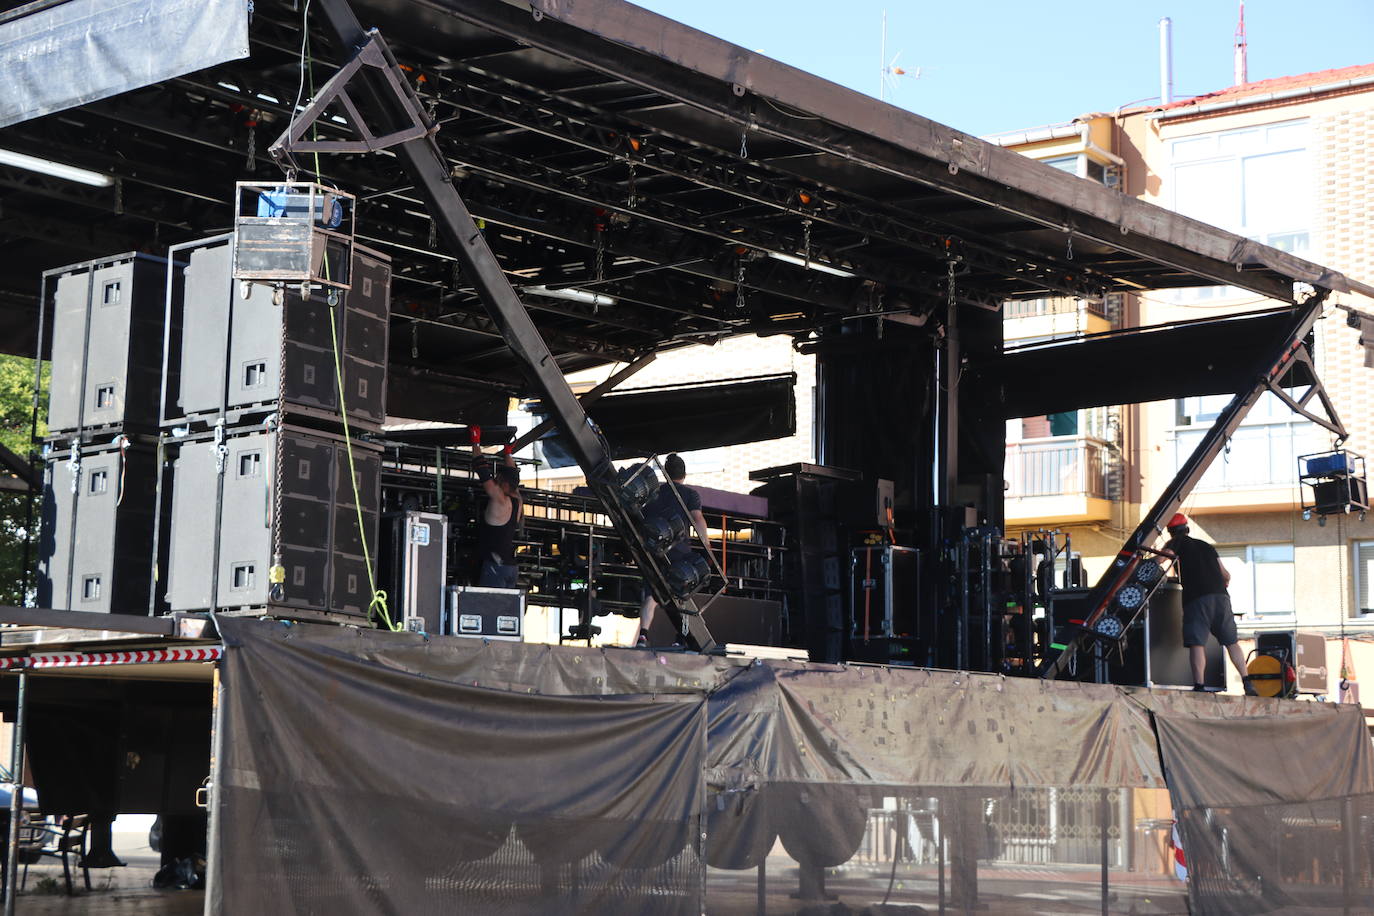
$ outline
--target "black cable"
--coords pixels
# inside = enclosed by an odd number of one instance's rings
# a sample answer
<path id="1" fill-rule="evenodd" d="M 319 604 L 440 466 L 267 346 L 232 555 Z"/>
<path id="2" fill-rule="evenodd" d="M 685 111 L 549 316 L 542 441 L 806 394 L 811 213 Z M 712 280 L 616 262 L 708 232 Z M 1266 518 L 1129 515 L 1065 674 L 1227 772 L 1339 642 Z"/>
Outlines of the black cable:
<path id="1" fill-rule="evenodd" d="M 900 854 L 901 844 L 901 836 L 897 830 L 897 820 L 894 814 L 893 822 L 894 840 L 893 860 L 887 888 L 883 899 L 879 905 L 886 908 L 895 883 L 895 874 Z M 902 799 L 897 798 L 898 805 L 895 814 L 902 813 Z"/>

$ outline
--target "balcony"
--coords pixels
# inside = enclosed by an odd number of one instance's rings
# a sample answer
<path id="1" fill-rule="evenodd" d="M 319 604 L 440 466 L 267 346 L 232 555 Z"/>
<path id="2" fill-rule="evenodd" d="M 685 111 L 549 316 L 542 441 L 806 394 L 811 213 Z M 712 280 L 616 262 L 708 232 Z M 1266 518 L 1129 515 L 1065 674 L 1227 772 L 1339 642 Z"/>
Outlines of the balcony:
<path id="1" fill-rule="evenodd" d="M 1245 424 L 1235 433 L 1227 449 L 1213 461 L 1196 487 L 1190 503 L 1195 511 L 1238 512 L 1296 509 L 1298 505 L 1297 456 L 1324 450 L 1329 444 L 1325 432 L 1307 421 L 1286 421 Z M 1193 451 L 1206 433 L 1206 428 L 1176 429 L 1167 447 L 1173 451 L 1171 472 L 1175 472 Z"/>
<path id="2" fill-rule="evenodd" d="M 1009 524 L 1059 524 L 1110 520 L 1111 506 L 1107 491 L 1108 444 L 1101 440 L 1084 436 L 1058 436 L 1008 443 L 1006 450 L 1006 519 Z"/>
<path id="3" fill-rule="evenodd" d="M 1007 342 L 1065 337 L 1080 334 L 1094 334 L 1111 330 L 1111 325 L 1100 302 L 1061 297 L 1006 301 L 1003 305 L 1004 337 Z"/>

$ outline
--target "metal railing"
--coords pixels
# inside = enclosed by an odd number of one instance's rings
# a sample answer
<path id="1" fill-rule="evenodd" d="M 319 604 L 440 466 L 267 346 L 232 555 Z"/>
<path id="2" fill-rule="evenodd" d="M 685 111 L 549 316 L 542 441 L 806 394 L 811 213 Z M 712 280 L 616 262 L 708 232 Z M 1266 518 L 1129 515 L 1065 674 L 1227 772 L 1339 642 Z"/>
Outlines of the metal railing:
<path id="1" fill-rule="evenodd" d="M 1071 495 L 1107 498 L 1108 444 L 1101 440 L 1084 436 L 1061 436 L 1007 443 L 1005 473 L 1007 488 L 1005 494 L 1008 498 Z"/>

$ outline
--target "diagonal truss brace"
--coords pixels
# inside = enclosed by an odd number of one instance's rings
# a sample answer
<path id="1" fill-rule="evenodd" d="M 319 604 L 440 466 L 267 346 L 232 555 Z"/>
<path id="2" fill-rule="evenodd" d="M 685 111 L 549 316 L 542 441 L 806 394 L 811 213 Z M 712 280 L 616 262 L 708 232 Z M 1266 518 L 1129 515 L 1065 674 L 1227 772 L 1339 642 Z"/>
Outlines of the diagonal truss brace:
<path id="1" fill-rule="evenodd" d="M 393 54 L 374 29 L 351 59 L 340 68 L 299 116 L 292 117 L 285 132 L 273 143 L 268 152 L 275 160 L 284 165 L 293 161 L 293 154 L 309 152 L 342 153 L 374 152 L 394 145 L 434 134 L 438 129 L 403 76 Z M 388 84 L 411 124 L 380 135 L 374 134 L 360 113 L 349 93 L 349 83 L 364 66 L 376 70 Z M 303 136 L 336 100 L 347 114 L 349 122 L 361 140 L 304 140 Z"/>
<path id="2" fill-rule="evenodd" d="M 1290 362 L 1290 366 L 1300 363 L 1306 366 L 1311 375 L 1313 382 L 1308 389 L 1296 398 L 1288 393 L 1281 385 L 1280 380 L 1272 377 L 1267 380 L 1267 387 L 1274 395 L 1290 407 L 1295 413 L 1333 433 L 1336 437 L 1336 448 L 1349 437 L 1316 371 L 1308 346 L 1304 344 L 1294 352 Z M 1324 414 L 1316 414 L 1307 405 L 1315 398 L 1319 400 Z"/>

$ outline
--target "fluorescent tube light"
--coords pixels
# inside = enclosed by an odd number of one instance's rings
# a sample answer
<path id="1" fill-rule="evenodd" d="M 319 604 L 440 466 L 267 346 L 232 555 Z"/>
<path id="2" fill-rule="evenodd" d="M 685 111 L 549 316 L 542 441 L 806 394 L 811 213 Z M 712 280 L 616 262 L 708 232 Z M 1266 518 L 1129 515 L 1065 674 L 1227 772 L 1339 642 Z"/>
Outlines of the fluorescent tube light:
<path id="1" fill-rule="evenodd" d="M 109 187 L 114 183 L 114 179 L 108 175 L 0 148 L 0 163 L 31 171 L 96 187 Z"/>
<path id="2" fill-rule="evenodd" d="M 525 292 L 547 297 L 579 302 L 601 306 L 608 306 L 616 304 L 617 300 L 610 296 L 576 288 L 548 288 L 546 285 L 525 287 Z"/>
<path id="3" fill-rule="evenodd" d="M 769 256 L 775 259 L 809 269 L 846 278 L 852 278 L 856 275 L 848 271 L 833 267 L 815 260 L 808 262 L 803 258 L 783 253 L 769 252 Z"/>

